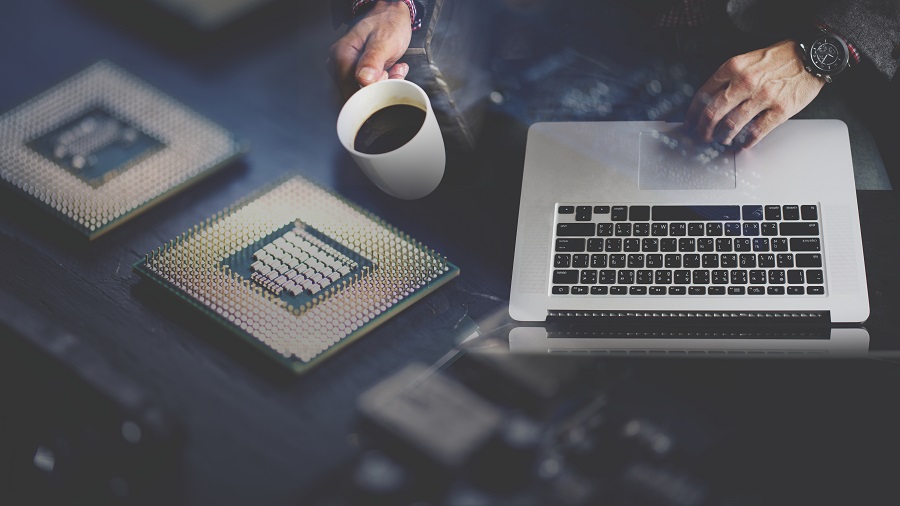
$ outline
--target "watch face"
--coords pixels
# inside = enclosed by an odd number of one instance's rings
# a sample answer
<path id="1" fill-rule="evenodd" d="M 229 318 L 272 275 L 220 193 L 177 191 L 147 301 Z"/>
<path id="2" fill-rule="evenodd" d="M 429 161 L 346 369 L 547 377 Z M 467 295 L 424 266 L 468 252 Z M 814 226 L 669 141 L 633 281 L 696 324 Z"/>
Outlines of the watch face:
<path id="1" fill-rule="evenodd" d="M 810 61 L 817 69 L 827 74 L 832 74 L 840 71 L 846 66 L 848 58 L 848 52 L 843 41 L 833 37 L 823 37 L 816 40 L 810 48 Z"/>

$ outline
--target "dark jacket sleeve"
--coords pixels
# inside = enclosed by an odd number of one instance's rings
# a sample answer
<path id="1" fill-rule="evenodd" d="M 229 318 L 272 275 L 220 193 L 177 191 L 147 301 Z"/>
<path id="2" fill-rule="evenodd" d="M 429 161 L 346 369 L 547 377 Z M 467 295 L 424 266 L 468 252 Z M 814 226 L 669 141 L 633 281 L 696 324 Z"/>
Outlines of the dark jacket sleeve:
<path id="1" fill-rule="evenodd" d="M 331 0 L 332 21 L 335 28 L 348 23 L 351 21 L 351 12 L 352 0 Z M 417 15 L 417 19 L 422 19 L 428 7 L 427 4 L 434 0 L 413 0 L 416 6 Z"/>
<path id="2" fill-rule="evenodd" d="M 818 14 L 818 18 L 836 32 L 856 46 L 863 56 L 874 64 L 879 71 L 891 79 L 896 75 L 900 56 L 900 3 L 896 0 L 847 0 L 829 3 Z"/>

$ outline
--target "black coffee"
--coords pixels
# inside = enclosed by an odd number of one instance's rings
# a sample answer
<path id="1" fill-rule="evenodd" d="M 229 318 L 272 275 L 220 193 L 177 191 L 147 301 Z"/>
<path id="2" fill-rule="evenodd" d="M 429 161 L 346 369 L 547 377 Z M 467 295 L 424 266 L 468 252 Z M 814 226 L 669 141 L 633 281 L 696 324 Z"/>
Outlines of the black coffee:
<path id="1" fill-rule="evenodd" d="M 361 126 L 355 138 L 354 147 L 356 151 L 368 154 L 381 154 L 395 150 L 407 143 L 418 133 L 425 120 L 425 111 L 415 106 L 403 104 L 387 106 L 375 112 Z"/>

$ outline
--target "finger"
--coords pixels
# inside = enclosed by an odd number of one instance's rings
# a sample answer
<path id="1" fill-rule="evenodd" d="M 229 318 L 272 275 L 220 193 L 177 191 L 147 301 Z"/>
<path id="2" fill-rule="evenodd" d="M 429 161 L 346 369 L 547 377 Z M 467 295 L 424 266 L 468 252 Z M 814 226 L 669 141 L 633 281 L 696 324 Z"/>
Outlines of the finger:
<path id="1" fill-rule="evenodd" d="M 714 96 L 724 88 L 727 83 L 727 78 L 724 77 L 720 69 L 702 86 L 697 91 L 694 96 L 686 114 L 685 121 L 685 126 L 690 129 L 696 126 L 698 118 L 703 110 L 710 102 Z"/>
<path id="2" fill-rule="evenodd" d="M 359 50 L 344 38 L 342 38 L 335 43 L 331 49 L 330 64 L 332 75 L 340 90 L 345 99 L 352 95 L 359 87 L 354 76 L 356 65 L 359 55 Z"/>
<path id="3" fill-rule="evenodd" d="M 356 78 L 359 83 L 364 86 L 371 84 L 380 80 L 385 75 L 386 69 L 391 67 L 396 62 L 396 58 L 391 50 L 388 42 L 384 36 L 374 34 L 367 42 L 356 68 Z"/>
<path id="4" fill-rule="evenodd" d="M 745 138 L 738 137 L 743 149 L 747 149 L 751 148 L 761 141 L 764 137 L 780 124 L 784 122 L 786 118 L 781 114 L 769 109 L 762 113 L 755 119 L 749 123 L 742 133 Z"/>
<path id="5" fill-rule="evenodd" d="M 393 66 L 388 70 L 389 78 L 392 79 L 405 79 L 409 71 L 409 65 L 405 63 L 398 63 Z"/>
<path id="6" fill-rule="evenodd" d="M 730 145 L 734 142 L 735 138 L 764 108 L 758 101 L 750 100 L 746 100 L 723 117 L 716 127 L 715 139 L 725 145 Z"/>

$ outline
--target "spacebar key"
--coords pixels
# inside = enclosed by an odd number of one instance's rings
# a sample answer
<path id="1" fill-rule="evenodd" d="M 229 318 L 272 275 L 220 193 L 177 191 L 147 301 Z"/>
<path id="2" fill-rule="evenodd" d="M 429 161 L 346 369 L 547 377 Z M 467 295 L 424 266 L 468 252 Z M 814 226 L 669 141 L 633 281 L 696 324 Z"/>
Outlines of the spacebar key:
<path id="1" fill-rule="evenodd" d="M 557 237 L 591 237 L 596 235 L 596 225 L 592 223 L 559 223 L 557 226 Z"/>

